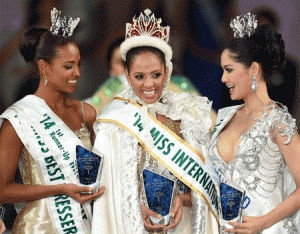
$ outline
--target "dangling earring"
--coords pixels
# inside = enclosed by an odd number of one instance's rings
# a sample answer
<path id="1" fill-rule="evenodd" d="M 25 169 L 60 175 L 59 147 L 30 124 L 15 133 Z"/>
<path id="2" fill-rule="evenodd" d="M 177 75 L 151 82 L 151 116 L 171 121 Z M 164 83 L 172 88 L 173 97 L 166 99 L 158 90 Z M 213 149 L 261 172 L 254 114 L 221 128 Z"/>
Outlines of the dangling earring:
<path id="1" fill-rule="evenodd" d="M 168 91 L 167 90 L 167 83 L 165 80 L 164 85 L 164 86 L 161 97 L 162 103 L 166 104 L 167 102 L 166 96 Z"/>
<path id="2" fill-rule="evenodd" d="M 46 86 L 48 82 L 46 74 L 45 75 L 45 86 Z"/>
<path id="3" fill-rule="evenodd" d="M 127 100 L 131 99 L 133 94 L 133 90 L 131 85 L 129 85 L 129 88 L 125 96 L 125 97 Z"/>
<path id="4" fill-rule="evenodd" d="M 252 92 L 255 93 L 258 87 L 257 83 L 256 82 L 256 77 L 254 74 L 252 78 L 253 80 L 251 87 Z"/>

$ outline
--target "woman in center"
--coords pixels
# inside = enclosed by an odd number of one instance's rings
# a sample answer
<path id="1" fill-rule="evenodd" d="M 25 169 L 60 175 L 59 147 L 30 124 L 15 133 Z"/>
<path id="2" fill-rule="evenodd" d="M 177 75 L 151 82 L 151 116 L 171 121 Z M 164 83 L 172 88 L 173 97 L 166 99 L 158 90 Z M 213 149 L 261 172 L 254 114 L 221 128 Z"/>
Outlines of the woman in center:
<path id="1" fill-rule="evenodd" d="M 210 113 L 211 105 L 207 98 L 196 96 L 186 93 L 175 93 L 168 91 L 167 87 L 169 82 L 172 69 L 172 49 L 167 43 L 169 35 L 169 27 L 160 26 L 161 19 L 156 19 L 148 8 L 145 14 L 141 13 L 139 17 L 133 19 L 133 24 L 126 24 L 126 39 L 120 47 L 121 54 L 126 63 L 126 76 L 129 84 L 104 110 L 94 125 L 96 135 L 95 148 L 105 156 L 101 182 L 106 188 L 106 193 L 99 199 L 95 201 L 93 218 L 92 233 L 112 233 L 116 234 L 127 233 L 162 233 L 166 231 L 173 233 L 193 233 L 197 230 L 201 233 L 212 233 L 213 224 L 217 231 L 217 224 L 205 204 L 196 194 L 169 171 L 169 165 L 159 156 L 168 155 L 170 159 L 176 153 L 174 143 L 170 143 L 173 138 L 179 139 L 177 144 L 187 145 L 194 148 L 197 153 L 201 153 L 210 136 L 209 130 L 211 123 Z M 165 199 L 162 194 L 153 194 L 150 198 L 146 196 L 143 174 L 144 169 L 152 171 L 162 176 L 174 181 L 175 186 L 170 214 L 172 218 L 170 224 L 165 225 L 161 223 L 155 224 L 150 221 L 149 217 L 161 218 L 161 216 L 149 208 L 150 199 Z M 201 210 L 203 215 L 191 215 L 191 204 L 197 204 L 197 211 Z"/>

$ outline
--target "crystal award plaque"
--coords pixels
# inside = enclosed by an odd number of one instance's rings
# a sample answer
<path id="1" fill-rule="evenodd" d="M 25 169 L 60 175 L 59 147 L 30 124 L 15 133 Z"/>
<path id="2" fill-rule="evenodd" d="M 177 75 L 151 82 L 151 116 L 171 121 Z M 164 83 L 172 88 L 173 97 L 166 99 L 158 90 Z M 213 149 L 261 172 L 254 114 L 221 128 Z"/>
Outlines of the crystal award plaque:
<path id="1" fill-rule="evenodd" d="M 245 196 L 245 190 L 241 189 L 236 186 L 228 184 L 221 182 L 220 185 L 220 208 L 221 214 L 220 221 L 221 229 L 221 233 L 225 233 L 222 231 L 227 228 L 232 228 L 232 226 L 228 224 L 228 221 L 235 222 L 241 222 L 242 220 L 242 207 Z"/>
<path id="2" fill-rule="evenodd" d="M 103 160 L 103 156 L 95 153 L 77 144 L 76 148 L 76 152 L 78 171 L 80 184 L 81 184 L 85 186 L 89 186 L 93 188 L 93 192 L 85 192 L 82 194 L 91 194 L 98 191 L 98 190 L 100 186 L 100 179 Z"/>
<path id="3" fill-rule="evenodd" d="M 148 208 L 164 217 L 158 219 L 151 216 L 149 217 L 150 221 L 153 225 L 163 224 L 166 226 L 170 224 L 171 220 L 171 215 L 170 213 L 172 205 L 174 190 L 175 192 L 175 181 L 165 176 L 148 169 L 143 169 L 143 182 Z"/>

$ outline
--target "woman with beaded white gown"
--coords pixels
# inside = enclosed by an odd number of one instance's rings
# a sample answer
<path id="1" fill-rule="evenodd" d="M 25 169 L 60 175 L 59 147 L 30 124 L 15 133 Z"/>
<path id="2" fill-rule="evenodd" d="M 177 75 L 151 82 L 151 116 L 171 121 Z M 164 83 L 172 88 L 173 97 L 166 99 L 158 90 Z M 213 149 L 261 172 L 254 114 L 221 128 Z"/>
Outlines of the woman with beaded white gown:
<path id="1" fill-rule="evenodd" d="M 106 190 L 105 195 L 95 201 L 92 228 L 92 234 L 105 233 L 121 234 L 126 233 L 160 233 L 166 231 L 172 233 L 192 233 L 192 226 L 199 226 L 191 221 L 190 207 L 193 202 L 193 194 L 187 186 L 170 173 L 168 165 L 154 153 L 156 149 L 154 141 L 156 134 L 151 126 L 155 123 L 158 128 L 166 130 L 169 138 L 164 138 L 165 145 L 156 145 L 165 149 L 164 154 L 168 155 L 173 146 L 168 143 L 171 136 L 193 147 L 196 152 L 202 152 L 203 147 L 209 140 L 211 120 L 210 116 L 211 104 L 206 98 L 192 95 L 188 93 L 174 93 L 166 90 L 169 82 L 172 69 L 172 48 L 167 44 L 169 33 L 169 27 L 160 26 L 161 20 L 156 19 L 148 8 L 145 14 L 141 13 L 139 17 L 133 19 L 133 24 L 126 24 L 126 39 L 120 47 L 122 57 L 126 62 L 126 75 L 129 86 L 114 99 L 104 110 L 94 125 L 96 137 L 94 148 L 104 154 L 104 162 L 101 180 L 101 185 L 105 186 Z M 173 220 L 169 226 L 150 224 L 148 216 L 160 217 L 148 208 L 143 185 L 142 170 L 149 167 L 154 171 L 163 174 L 176 181 L 176 195 L 172 212 Z M 198 221 L 203 233 L 213 233 L 212 228 L 218 229 L 217 222 L 211 213 L 207 212 L 207 217 L 202 217 Z M 209 208 L 204 204 L 200 202 L 198 207 L 205 211 Z"/>
<path id="2" fill-rule="evenodd" d="M 208 160 L 218 173 L 221 180 L 237 185 L 246 191 L 246 197 L 243 207 L 243 218 L 242 223 L 230 222 L 231 227 L 222 227 L 229 233 L 262 233 L 274 234 L 291 233 L 295 234 L 300 232 L 300 190 L 299 186 L 300 180 L 299 168 L 300 162 L 299 152 L 300 140 L 296 128 L 295 121 L 288 112 L 286 107 L 270 99 L 268 95 L 266 83 L 274 70 L 280 70 L 285 61 L 284 54 L 284 43 L 280 35 L 270 25 L 262 25 L 256 28 L 256 22 L 254 17 L 249 14 L 242 18 L 246 20 L 244 31 L 239 27 L 234 27 L 240 22 L 238 17 L 231 25 L 235 31 L 235 38 L 230 41 L 223 51 L 221 58 L 221 65 L 224 71 L 222 80 L 229 89 L 232 100 L 244 99 L 244 104 L 225 108 L 219 110 L 217 120 L 208 151 Z"/>

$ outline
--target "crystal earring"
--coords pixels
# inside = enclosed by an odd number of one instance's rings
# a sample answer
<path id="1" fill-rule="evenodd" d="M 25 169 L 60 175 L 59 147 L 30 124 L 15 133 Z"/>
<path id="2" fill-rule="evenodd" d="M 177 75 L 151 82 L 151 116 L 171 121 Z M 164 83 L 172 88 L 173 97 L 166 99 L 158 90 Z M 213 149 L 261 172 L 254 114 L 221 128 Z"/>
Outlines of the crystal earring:
<path id="1" fill-rule="evenodd" d="M 252 78 L 253 81 L 251 87 L 252 92 L 255 93 L 258 87 L 257 83 L 256 82 L 256 77 L 254 74 Z"/>
<path id="2" fill-rule="evenodd" d="M 48 82 L 46 74 L 45 75 L 45 86 L 46 86 Z"/>
<path id="3" fill-rule="evenodd" d="M 129 85 L 129 88 L 125 96 L 127 100 L 131 99 L 133 95 L 133 90 L 131 85 Z"/>
<path id="4" fill-rule="evenodd" d="M 162 103 L 166 104 L 167 102 L 166 96 L 168 91 L 167 90 L 167 83 L 165 80 L 164 85 L 164 86 L 161 97 Z"/>

